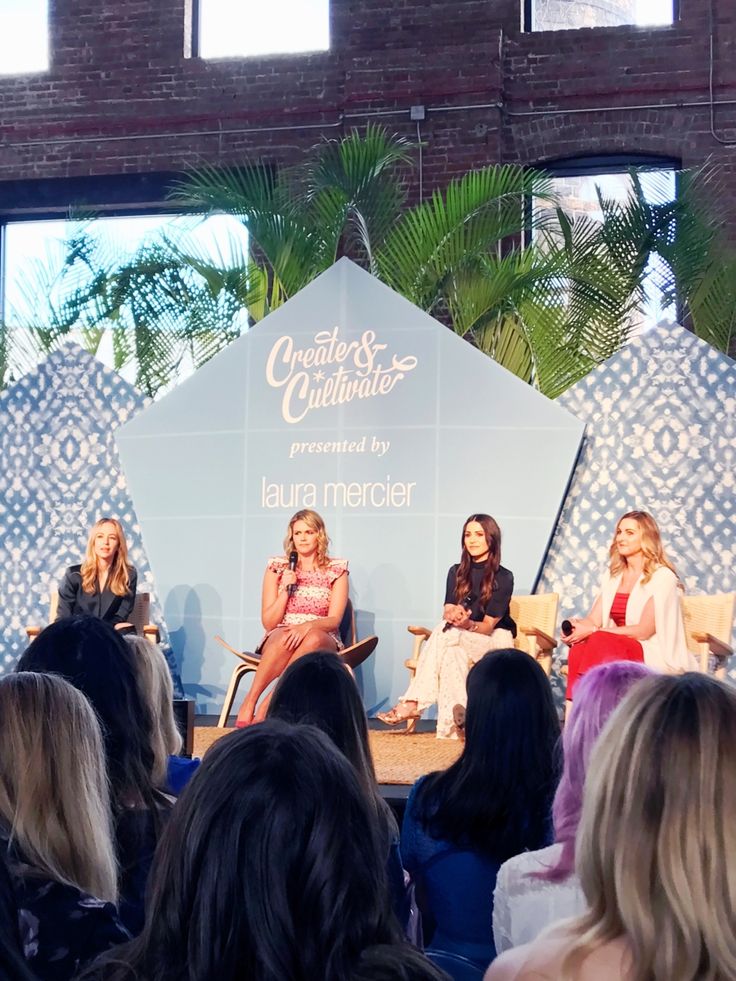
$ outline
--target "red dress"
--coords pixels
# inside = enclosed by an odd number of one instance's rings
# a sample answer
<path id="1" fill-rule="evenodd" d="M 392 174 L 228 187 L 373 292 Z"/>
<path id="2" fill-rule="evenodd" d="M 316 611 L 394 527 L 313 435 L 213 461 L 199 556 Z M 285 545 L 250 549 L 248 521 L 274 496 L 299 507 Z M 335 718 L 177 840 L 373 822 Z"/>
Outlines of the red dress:
<path id="1" fill-rule="evenodd" d="M 605 663 L 624 660 L 644 663 L 643 649 L 640 643 L 633 638 L 617 634 L 604 630 L 597 630 L 586 639 L 570 647 L 568 657 L 568 669 L 566 699 L 572 699 L 575 685 L 580 677 L 593 667 Z M 629 593 L 615 593 L 609 616 L 617 626 L 624 626 Z"/>

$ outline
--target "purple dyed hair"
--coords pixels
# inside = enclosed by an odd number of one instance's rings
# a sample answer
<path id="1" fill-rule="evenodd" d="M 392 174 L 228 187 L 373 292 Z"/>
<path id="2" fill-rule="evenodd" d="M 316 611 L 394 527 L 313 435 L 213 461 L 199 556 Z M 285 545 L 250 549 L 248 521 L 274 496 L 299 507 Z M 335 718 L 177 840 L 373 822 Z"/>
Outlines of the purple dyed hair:
<path id="1" fill-rule="evenodd" d="M 580 819 L 586 770 L 595 743 L 607 720 L 635 683 L 655 672 L 639 662 L 618 661 L 600 665 L 587 672 L 578 682 L 571 710 L 563 732 L 563 773 L 553 802 L 553 818 L 556 843 L 561 843 L 563 847 L 557 863 L 543 872 L 533 874 L 538 878 L 554 882 L 564 881 L 575 869 L 575 838 Z"/>

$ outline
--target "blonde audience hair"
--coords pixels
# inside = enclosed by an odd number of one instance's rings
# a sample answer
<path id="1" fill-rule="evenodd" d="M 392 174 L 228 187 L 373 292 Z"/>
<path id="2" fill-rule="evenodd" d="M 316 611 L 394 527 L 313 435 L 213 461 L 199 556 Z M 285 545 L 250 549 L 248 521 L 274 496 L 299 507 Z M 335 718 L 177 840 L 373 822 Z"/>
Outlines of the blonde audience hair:
<path id="1" fill-rule="evenodd" d="M 286 557 L 294 550 L 293 527 L 300 520 L 305 522 L 310 529 L 318 533 L 318 544 L 316 558 L 316 565 L 321 568 L 325 567 L 329 561 L 328 553 L 329 545 L 329 539 L 324 521 L 318 513 L 310 509 L 302 509 L 294 514 L 289 522 L 287 534 L 283 544 Z"/>
<path id="2" fill-rule="evenodd" d="M 152 778 L 154 785 L 162 789 L 166 787 L 168 760 L 169 756 L 177 754 L 181 749 L 183 741 L 175 721 L 173 709 L 173 684 L 168 664 L 160 647 L 146 638 L 135 635 L 125 635 L 124 640 L 134 649 L 136 675 L 141 698 L 148 707 L 152 721 L 152 745 L 153 757 Z"/>
<path id="3" fill-rule="evenodd" d="M 117 901 L 117 870 L 114 852 L 110 801 L 102 736 L 96 714 L 85 696 L 59 675 L 23 672 L 0 677 L 0 818 L 28 864 L 59 883 L 70 885 L 103 900 Z"/>
<path id="4" fill-rule="evenodd" d="M 577 869 L 590 910 L 571 924 L 570 931 L 576 938 L 562 964 L 562 977 L 573 980 L 587 954 L 620 937 L 630 950 L 630 979 L 636 981 L 729 981 L 736 977 L 736 926 L 730 913 L 736 906 L 736 771 L 736 693 L 730 687 L 700 674 L 660 676 L 640 681 L 609 720 L 592 755 L 585 786 L 583 812 L 577 840 Z"/>
<path id="5" fill-rule="evenodd" d="M 654 518 L 646 512 L 634 510 L 624 514 L 617 520 L 612 542 L 609 550 L 610 560 L 609 572 L 613 576 L 618 575 L 627 565 L 625 558 L 620 555 L 616 543 L 618 529 L 622 521 L 626 519 L 634 520 L 638 525 L 642 535 L 642 550 L 644 558 L 642 582 L 647 583 L 658 568 L 662 566 L 668 568 L 677 576 L 676 569 L 666 555 L 658 526 Z"/>
<path id="6" fill-rule="evenodd" d="M 108 589 L 116 596 L 123 596 L 128 592 L 130 579 L 130 567 L 127 544 L 121 524 L 115 518 L 104 517 L 95 522 L 90 532 L 86 547 L 85 556 L 80 568 L 83 592 L 90 594 L 94 593 L 98 577 L 98 565 L 94 545 L 96 536 L 103 525 L 110 524 L 114 526 L 118 540 L 117 548 L 111 566 L 106 584 Z"/>

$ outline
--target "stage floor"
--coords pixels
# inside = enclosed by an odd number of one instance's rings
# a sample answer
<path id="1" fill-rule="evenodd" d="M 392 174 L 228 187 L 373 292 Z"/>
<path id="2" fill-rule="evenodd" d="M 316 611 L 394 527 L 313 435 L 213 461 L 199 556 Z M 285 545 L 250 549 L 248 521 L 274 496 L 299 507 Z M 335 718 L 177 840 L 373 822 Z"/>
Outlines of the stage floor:
<path id="1" fill-rule="evenodd" d="M 377 782 L 382 785 L 411 785 L 421 776 L 432 771 L 446 768 L 456 760 L 460 753 L 461 742 L 436 739 L 433 731 L 406 736 L 383 731 L 371 731 L 369 735 L 376 771 Z M 201 757 L 215 741 L 227 735 L 232 729 L 220 729 L 214 726 L 194 726 L 194 755 Z"/>

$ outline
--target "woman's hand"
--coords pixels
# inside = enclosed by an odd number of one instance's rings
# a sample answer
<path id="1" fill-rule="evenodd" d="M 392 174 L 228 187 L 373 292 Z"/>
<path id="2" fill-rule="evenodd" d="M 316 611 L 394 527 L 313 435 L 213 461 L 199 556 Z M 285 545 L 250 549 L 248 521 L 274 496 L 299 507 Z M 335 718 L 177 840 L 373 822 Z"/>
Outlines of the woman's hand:
<path id="1" fill-rule="evenodd" d="M 569 647 L 581 641 L 586 639 L 599 628 L 591 619 L 571 618 L 570 622 L 573 628 L 572 632 L 562 637 L 563 640 Z"/>
<path id="2" fill-rule="evenodd" d="M 458 627 L 464 621 L 469 618 L 468 612 L 463 606 L 454 604 L 445 604 L 443 611 L 443 616 L 446 622 L 453 626 Z"/>
<path id="3" fill-rule="evenodd" d="M 296 585 L 297 581 L 297 576 L 296 571 L 289 568 L 286 568 L 281 574 L 279 582 L 279 593 L 288 592 L 289 585 Z"/>
<path id="4" fill-rule="evenodd" d="M 283 644 L 286 649 L 292 651 L 296 650 L 305 638 L 312 627 L 311 622 L 306 622 L 298 625 L 288 626 L 284 628 L 283 637 Z"/>

